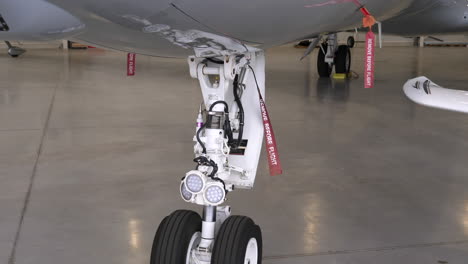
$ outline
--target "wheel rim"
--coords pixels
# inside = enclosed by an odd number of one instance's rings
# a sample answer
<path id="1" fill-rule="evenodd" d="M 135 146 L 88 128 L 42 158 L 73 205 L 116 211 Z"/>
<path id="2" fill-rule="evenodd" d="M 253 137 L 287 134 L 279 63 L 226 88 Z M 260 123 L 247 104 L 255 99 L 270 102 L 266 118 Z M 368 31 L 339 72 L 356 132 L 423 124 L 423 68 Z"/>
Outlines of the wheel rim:
<path id="1" fill-rule="evenodd" d="M 193 262 L 192 263 L 191 253 L 193 249 L 196 249 L 200 242 L 201 238 L 201 233 L 199 232 L 195 232 L 197 233 L 194 233 L 190 241 L 189 245 L 187 249 L 186 260 L 186 264 L 192 264 Z"/>
<path id="2" fill-rule="evenodd" d="M 348 37 L 347 44 L 350 48 L 353 48 L 355 43 L 355 41 L 353 37 Z"/>
<path id="3" fill-rule="evenodd" d="M 349 73 L 351 65 L 351 59 L 350 52 L 348 49 L 348 52 L 346 54 L 346 62 L 345 69 L 347 73 Z"/>
<path id="4" fill-rule="evenodd" d="M 251 238 L 248 243 L 247 245 L 246 252 L 244 260 L 244 264 L 257 264 L 258 262 L 258 244 L 256 238 Z"/>

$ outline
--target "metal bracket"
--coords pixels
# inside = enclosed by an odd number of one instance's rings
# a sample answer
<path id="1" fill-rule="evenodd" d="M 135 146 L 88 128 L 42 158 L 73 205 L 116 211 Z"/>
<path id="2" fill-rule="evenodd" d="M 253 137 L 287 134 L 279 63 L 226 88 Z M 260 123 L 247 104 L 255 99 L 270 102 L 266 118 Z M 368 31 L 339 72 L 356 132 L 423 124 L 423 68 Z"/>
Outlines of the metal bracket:
<path id="1" fill-rule="evenodd" d="M 331 65 L 334 63 L 335 53 L 338 48 L 338 44 L 337 35 L 336 33 L 331 33 L 333 34 L 328 35 L 327 42 L 328 46 L 327 51 L 325 58 L 325 62 Z"/>
<path id="2" fill-rule="evenodd" d="M 310 43 L 306 51 L 302 57 L 299 59 L 302 60 L 310 54 L 317 46 L 321 40 L 322 39 L 322 35 L 320 35 L 316 37 L 313 42 Z"/>
<path id="3" fill-rule="evenodd" d="M 378 26 L 378 32 L 379 44 L 379 48 L 382 48 L 382 23 L 378 21 L 376 22 Z"/>

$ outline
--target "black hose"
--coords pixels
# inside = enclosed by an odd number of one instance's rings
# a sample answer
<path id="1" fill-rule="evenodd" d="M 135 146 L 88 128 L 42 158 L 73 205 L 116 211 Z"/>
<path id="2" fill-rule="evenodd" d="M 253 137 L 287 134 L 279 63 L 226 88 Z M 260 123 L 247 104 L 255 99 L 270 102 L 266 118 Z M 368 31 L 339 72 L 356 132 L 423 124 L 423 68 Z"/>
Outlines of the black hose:
<path id="1" fill-rule="evenodd" d="M 225 135 L 228 139 L 228 143 L 232 143 L 234 141 L 233 139 L 232 130 L 230 125 L 229 114 L 229 108 L 228 104 L 224 101 L 216 101 L 210 106 L 209 111 L 213 111 L 215 105 L 219 104 L 223 104 L 225 106 L 225 110 L 226 118 L 223 127 L 223 129 L 225 133 Z M 211 119 L 210 120 L 209 119 L 207 123 L 210 123 Z"/>
<path id="2" fill-rule="evenodd" d="M 198 143 L 201 145 L 202 149 L 202 153 L 206 154 L 206 148 L 203 142 L 201 141 L 200 136 L 201 131 L 205 128 L 206 124 L 206 123 L 202 125 L 198 130 L 196 134 L 196 138 Z"/>
<path id="3" fill-rule="evenodd" d="M 228 104 L 224 101 L 216 101 L 210 106 L 209 111 L 213 111 L 215 105 L 219 104 L 223 104 L 225 107 L 225 113 L 229 113 L 229 108 Z"/>
<path id="4" fill-rule="evenodd" d="M 238 138 L 237 142 L 235 144 L 235 148 L 238 148 L 241 143 L 243 135 L 244 121 L 244 111 L 242 103 L 240 97 L 238 93 L 239 86 L 238 79 L 238 75 L 236 75 L 233 84 L 233 93 L 235 101 L 238 106 L 239 110 L 239 121 Z"/>
<path id="5" fill-rule="evenodd" d="M 201 156 L 198 157 L 193 160 L 193 161 L 197 163 L 196 169 L 198 170 L 199 166 L 207 166 L 212 167 L 212 170 L 210 174 L 208 177 L 215 179 L 214 177 L 218 171 L 218 167 L 216 163 L 212 160 L 209 160 L 207 157 Z"/>
<path id="6" fill-rule="evenodd" d="M 209 163 L 210 164 L 212 168 L 212 172 L 210 173 L 209 177 L 214 178 L 214 177 L 216 174 L 218 170 L 218 166 L 217 166 L 216 162 L 215 162 L 212 160 L 210 160 Z"/>
<path id="7" fill-rule="evenodd" d="M 228 144 L 232 144 L 234 140 L 233 137 L 232 129 L 231 127 L 229 118 L 226 118 L 223 128 L 226 136 L 227 136 L 228 140 Z"/>

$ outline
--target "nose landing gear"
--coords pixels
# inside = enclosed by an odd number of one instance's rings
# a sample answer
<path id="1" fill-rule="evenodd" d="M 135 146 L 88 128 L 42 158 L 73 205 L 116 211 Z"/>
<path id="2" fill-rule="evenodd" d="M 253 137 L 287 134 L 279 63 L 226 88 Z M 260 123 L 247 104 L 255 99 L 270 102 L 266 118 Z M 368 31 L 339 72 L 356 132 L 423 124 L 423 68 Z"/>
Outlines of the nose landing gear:
<path id="1" fill-rule="evenodd" d="M 199 111 L 194 139 L 195 169 L 188 172 L 181 181 L 180 193 L 183 200 L 203 206 L 203 217 L 193 211 L 179 210 L 164 218 L 155 234 L 151 255 L 151 264 L 260 264 L 262 259 L 262 239 L 260 227 L 251 219 L 245 216 L 231 216 L 230 207 L 222 205 L 230 192 L 239 189 L 253 189 L 263 138 L 263 122 L 258 92 L 264 97 L 265 85 L 265 68 L 264 53 L 259 51 L 213 58 L 188 57 L 191 76 L 199 80 L 206 112 Z"/>

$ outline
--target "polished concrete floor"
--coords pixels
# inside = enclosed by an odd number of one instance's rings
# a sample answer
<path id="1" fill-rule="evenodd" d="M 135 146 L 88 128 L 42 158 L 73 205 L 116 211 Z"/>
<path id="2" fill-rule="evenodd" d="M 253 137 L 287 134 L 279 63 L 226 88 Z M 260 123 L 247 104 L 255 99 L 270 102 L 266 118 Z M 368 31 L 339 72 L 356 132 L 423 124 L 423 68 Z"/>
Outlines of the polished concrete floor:
<path id="1" fill-rule="evenodd" d="M 262 227 L 264 240 L 264 263 L 291 264 L 319 263 L 323 264 L 468 263 L 468 115 L 426 108 L 413 104 L 402 94 L 402 85 L 409 78 L 424 74 L 440 85 L 459 89 L 468 88 L 466 69 L 467 48 L 386 48 L 377 52 L 375 89 L 364 89 L 362 78 L 344 82 L 317 80 L 315 54 L 303 61 L 297 61 L 305 50 L 279 46 L 267 53 L 267 101 L 278 141 L 285 175 L 274 177 L 268 175 L 266 157 L 262 157 L 254 191 L 237 191 L 228 197 L 235 214 L 249 215 Z M 96 50 L 63 52 L 59 50 L 31 50 L 21 58 L 13 59 L 0 52 L 0 263 L 21 264 L 148 263 L 152 238 L 161 219 L 175 209 L 197 207 L 184 203 L 178 196 L 179 179 L 192 167 L 192 137 L 194 120 L 201 97 L 196 80 L 190 79 L 185 60 L 162 59 L 137 56 L 137 76 L 125 77 L 125 54 Z M 353 67 L 358 74 L 363 70 L 363 50 L 358 48 L 354 50 Z"/>

